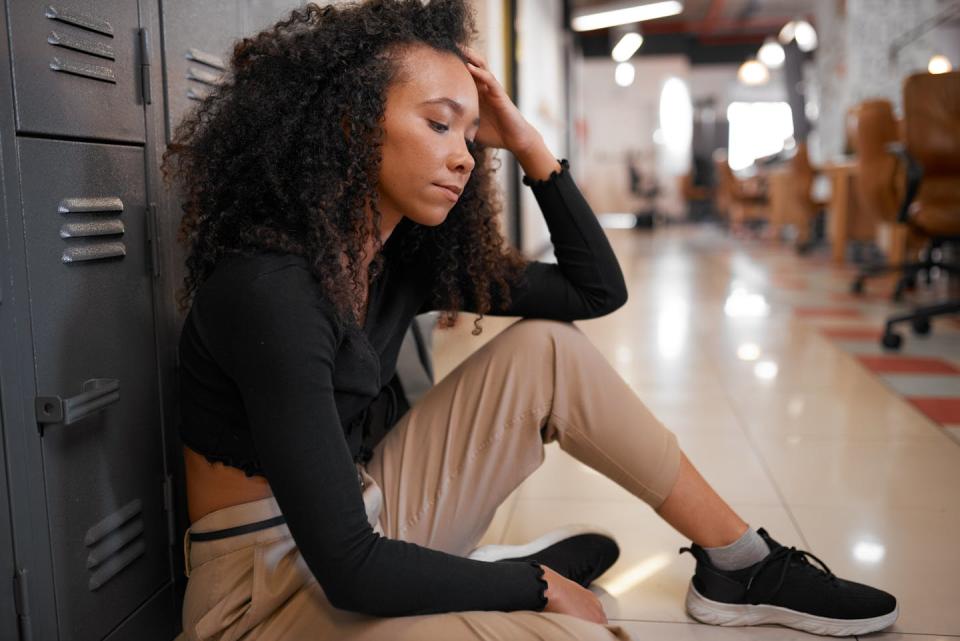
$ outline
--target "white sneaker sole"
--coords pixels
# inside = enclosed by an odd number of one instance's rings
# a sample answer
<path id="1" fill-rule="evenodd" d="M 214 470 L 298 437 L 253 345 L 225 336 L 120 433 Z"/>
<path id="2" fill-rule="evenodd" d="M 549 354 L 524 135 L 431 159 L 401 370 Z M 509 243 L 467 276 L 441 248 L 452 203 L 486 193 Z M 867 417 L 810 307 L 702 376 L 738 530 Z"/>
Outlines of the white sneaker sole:
<path id="1" fill-rule="evenodd" d="M 765 624 L 777 624 L 815 634 L 834 636 L 846 636 L 866 634 L 886 628 L 895 622 L 899 614 L 899 604 L 894 611 L 882 616 L 864 619 L 835 619 L 810 615 L 786 608 L 770 605 L 730 604 L 711 600 L 701 595 L 696 589 L 691 581 L 686 598 L 686 611 L 695 619 L 706 624 L 726 626 L 747 626 Z"/>
<path id="2" fill-rule="evenodd" d="M 489 545 L 477 548 L 467 557 L 474 560 L 494 562 L 502 559 L 525 557 L 569 538 L 584 534 L 599 534 L 613 539 L 613 535 L 603 529 L 588 525 L 569 525 L 550 532 L 524 545 Z"/>

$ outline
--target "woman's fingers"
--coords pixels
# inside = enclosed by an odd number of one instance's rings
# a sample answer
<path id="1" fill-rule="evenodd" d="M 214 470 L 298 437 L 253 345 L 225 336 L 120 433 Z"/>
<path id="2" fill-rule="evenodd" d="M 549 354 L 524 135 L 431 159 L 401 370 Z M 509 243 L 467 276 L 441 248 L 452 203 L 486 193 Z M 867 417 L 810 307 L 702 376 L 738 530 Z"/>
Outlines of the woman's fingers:
<path id="1" fill-rule="evenodd" d="M 502 88 L 494 75 L 489 71 L 468 63 L 468 68 L 474 76 L 488 86 L 492 91 L 503 91 Z"/>
<path id="2" fill-rule="evenodd" d="M 487 64 L 483 57 L 479 55 L 476 51 L 469 47 L 463 47 L 462 50 L 466 56 L 474 65 L 483 69 L 487 69 Z"/>

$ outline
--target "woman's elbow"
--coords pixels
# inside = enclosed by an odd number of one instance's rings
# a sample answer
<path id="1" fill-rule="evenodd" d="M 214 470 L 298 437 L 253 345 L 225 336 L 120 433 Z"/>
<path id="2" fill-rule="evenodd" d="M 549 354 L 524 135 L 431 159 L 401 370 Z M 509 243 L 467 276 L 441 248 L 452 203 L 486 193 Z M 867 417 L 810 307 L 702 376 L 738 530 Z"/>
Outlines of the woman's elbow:
<path id="1" fill-rule="evenodd" d="M 608 297 L 609 301 L 607 311 L 604 313 L 610 313 L 624 306 L 628 299 L 628 291 L 625 283 L 621 282 L 618 287 L 614 288 Z"/>
<path id="2" fill-rule="evenodd" d="M 343 579 L 330 583 L 323 584 L 324 595 L 331 605 L 338 609 L 370 616 L 398 616 L 404 614 L 396 609 L 396 604 L 392 609 L 390 605 L 391 599 L 385 599 L 380 595 L 376 594 L 376 590 L 369 585 L 363 585 L 360 581 L 348 579 Z"/>
<path id="3" fill-rule="evenodd" d="M 371 604 L 364 597 L 364 591 L 358 580 L 346 573 L 334 580 L 327 579 L 321 583 L 324 594 L 329 602 L 337 609 L 367 614 Z"/>
<path id="4" fill-rule="evenodd" d="M 624 306 L 628 298 L 628 292 L 625 284 L 622 280 L 618 283 L 613 284 L 604 290 L 603 294 L 598 300 L 595 306 L 593 317 L 598 317 L 607 315 L 615 311 Z"/>

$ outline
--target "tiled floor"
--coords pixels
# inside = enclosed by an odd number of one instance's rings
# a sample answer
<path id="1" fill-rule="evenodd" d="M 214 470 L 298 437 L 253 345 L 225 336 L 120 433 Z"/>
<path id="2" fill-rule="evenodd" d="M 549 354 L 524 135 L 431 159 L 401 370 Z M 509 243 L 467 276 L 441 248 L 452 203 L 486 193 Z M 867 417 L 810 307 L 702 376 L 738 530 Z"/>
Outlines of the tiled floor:
<path id="1" fill-rule="evenodd" d="M 898 596 L 903 613 L 889 633 L 865 638 L 920 641 L 960 637 L 960 445 L 960 417 L 954 418 L 954 399 L 960 395 L 960 325 L 952 321 L 935 322 L 932 335 L 921 340 L 907 335 L 902 353 L 912 360 L 892 363 L 876 345 L 884 317 L 893 309 L 878 291 L 858 300 L 846 295 L 851 270 L 834 268 L 821 258 L 798 259 L 792 251 L 763 241 L 733 241 L 711 228 L 675 228 L 646 233 L 623 230 L 609 231 L 631 290 L 628 304 L 608 317 L 577 323 L 645 402 L 678 436 L 682 447 L 701 472 L 751 525 L 766 527 L 777 540 L 815 553 L 842 577 L 882 587 Z M 693 567 L 693 558 L 676 552 L 688 542 L 636 498 L 551 445 L 545 463 L 501 507 L 483 542 L 521 543 L 568 522 L 594 523 L 614 533 L 622 548 L 621 559 L 595 586 L 610 619 L 618 621 L 638 639 L 795 639 L 816 637 L 781 628 L 720 628 L 697 624 L 683 611 L 683 598 Z M 435 335 L 436 368 L 440 376 L 514 320 L 487 317 L 481 337 L 470 337 L 471 318 Z"/>

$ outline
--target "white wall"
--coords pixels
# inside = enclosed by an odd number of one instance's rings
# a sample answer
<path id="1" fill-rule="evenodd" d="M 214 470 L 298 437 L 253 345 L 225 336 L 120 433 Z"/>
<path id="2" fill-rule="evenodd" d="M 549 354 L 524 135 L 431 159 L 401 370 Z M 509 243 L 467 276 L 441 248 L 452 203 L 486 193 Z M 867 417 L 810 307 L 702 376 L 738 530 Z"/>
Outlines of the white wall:
<path id="1" fill-rule="evenodd" d="M 561 0 L 519 0 L 517 10 L 517 40 L 519 108 L 527 120 L 541 133 L 548 148 L 559 158 L 567 157 L 566 135 L 569 124 L 565 106 L 566 98 L 566 87 L 563 68 L 564 52 Z M 521 190 L 522 251 L 530 253 L 537 252 L 549 244 L 549 234 L 541 212 L 530 189 L 524 186 Z"/>
<path id="2" fill-rule="evenodd" d="M 504 4 L 502 0 L 470 0 L 476 15 L 478 35 L 474 47 L 485 59 L 490 70 L 509 91 L 507 74 L 508 54 L 506 47 L 507 37 L 504 20 Z M 510 237 L 509 221 L 513 219 L 512 204 L 507 196 L 508 180 L 506 171 L 500 170 L 496 175 L 502 209 L 500 222 L 502 231 L 505 236 Z M 496 152 L 496 158 L 501 159 L 507 153 L 501 150 Z"/>
<path id="3" fill-rule="evenodd" d="M 614 81 L 615 63 L 610 59 L 587 58 L 578 62 L 578 117 L 582 118 L 585 134 L 580 140 L 580 156 L 584 164 L 579 174 L 579 184 L 597 213 L 634 211 L 639 204 L 630 193 L 626 157 L 629 151 L 638 151 L 643 159 L 641 164 L 643 172 L 656 171 L 663 195 L 658 204 L 661 210 L 668 215 L 679 215 L 683 209 L 677 186 L 677 178 L 663 166 L 663 152 L 653 141 L 653 133 L 659 126 L 659 106 L 661 90 L 667 78 L 676 77 L 690 83 L 690 66 L 685 56 L 653 56 L 632 59 L 636 72 L 636 79 L 630 87 L 619 87 Z"/>

